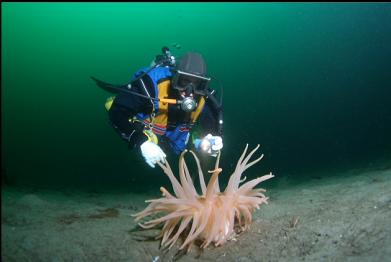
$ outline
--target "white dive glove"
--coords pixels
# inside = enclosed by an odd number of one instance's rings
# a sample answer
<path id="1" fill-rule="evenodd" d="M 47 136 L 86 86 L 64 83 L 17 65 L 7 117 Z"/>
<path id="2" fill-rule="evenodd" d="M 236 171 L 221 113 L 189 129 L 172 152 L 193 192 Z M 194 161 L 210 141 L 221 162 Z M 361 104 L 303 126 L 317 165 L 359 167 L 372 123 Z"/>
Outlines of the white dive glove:
<path id="1" fill-rule="evenodd" d="M 154 168 L 156 163 L 160 161 L 164 163 L 166 155 L 160 147 L 156 144 L 150 141 L 147 141 L 142 144 L 141 144 L 140 148 L 143 156 L 144 157 L 147 164 Z"/>
<path id="2" fill-rule="evenodd" d="M 220 136 L 212 136 L 211 134 L 207 134 L 203 139 L 197 139 L 195 142 L 195 147 L 201 151 L 206 153 L 212 156 L 216 157 L 219 151 L 223 148 L 223 144 L 222 139 Z"/>

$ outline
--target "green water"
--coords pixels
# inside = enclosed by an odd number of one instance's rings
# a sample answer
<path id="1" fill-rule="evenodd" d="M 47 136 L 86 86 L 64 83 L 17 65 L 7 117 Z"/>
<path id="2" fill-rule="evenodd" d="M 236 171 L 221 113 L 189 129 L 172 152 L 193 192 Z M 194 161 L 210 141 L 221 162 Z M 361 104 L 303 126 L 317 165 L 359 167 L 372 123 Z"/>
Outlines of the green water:
<path id="1" fill-rule="evenodd" d="M 270 171 L 281 177 L 289 174 L 300 180 L 305 173 L 366 168 L 380 161 L 390 162 L 391 152 L 391 3 L 326 4 L 266 3 L 19 3 L 2 3 L 2 101 L 2 171 L 6 173 L 8 181 L 17 185 L 121 187 L 133 189 L 150 184 L 159 184 L 167 180 L 158 168 L 151 169 L 125 145 L 109 124 L 104 103 L 109 94 L 95 86 L 89 77 L 93 76 L 114 83 L 125 83 L 137 69 L 148 65 L 164 46 L 168 46 L 177 57 L 187 51 L 197 51 L 203 54 L 208 64 L 208 71 L 211 76 L 220 80 L 224 86 L 225 126 L 222 166 L 227 175 L 231 173 L 247 141 L 253 147 L 260 142 L 265 157 L 262 163 L 250 169 L 248 175 L 260 175 Z"/>

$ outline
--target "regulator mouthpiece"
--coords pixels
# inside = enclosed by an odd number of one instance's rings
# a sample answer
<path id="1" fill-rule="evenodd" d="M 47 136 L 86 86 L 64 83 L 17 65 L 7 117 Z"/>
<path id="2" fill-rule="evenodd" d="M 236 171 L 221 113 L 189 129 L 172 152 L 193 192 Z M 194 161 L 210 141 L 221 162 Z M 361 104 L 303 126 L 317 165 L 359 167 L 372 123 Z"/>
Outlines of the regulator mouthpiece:
<path id="1" fill-rule="evenodd" d="M 196 101 L 192 98 L 191 97 L 187 97 L 180 101 L 179 101 L 181 109 L 186 112 L 191 112 L 195 110 L 197 106 L 197 105 Z"/>

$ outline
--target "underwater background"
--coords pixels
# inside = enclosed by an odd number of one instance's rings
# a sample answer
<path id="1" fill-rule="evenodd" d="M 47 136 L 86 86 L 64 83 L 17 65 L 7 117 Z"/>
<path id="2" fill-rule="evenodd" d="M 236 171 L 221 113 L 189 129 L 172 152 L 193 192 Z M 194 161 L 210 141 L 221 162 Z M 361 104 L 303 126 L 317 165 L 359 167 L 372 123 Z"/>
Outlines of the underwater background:
<path id="1" fill-rule="evenodd" d="M 110 125 L 104 103 L 111 94 L 97 87 L 90 76 L 112 83 L 126 83 L 137 69 L 149 65 L 164 45 L 169 47 L 174 55 L 178 57 L 187 51 L 197 51 L 204 55 L 210 77 L 220 80 L 224 88 L 224 144 L 221 165 L 226 178 L 231 174 L 247 142 L 251 149 L 260 143 L 264 159 L 245 173 L 248 178 L 262 175 L 271 171 L 277 176 L 269 184 L 277 183 L 279 178 L 288 177 L 297 183 L 304 182 L 311 176 L 329 177 L 347 170 L 391 167 L 391 3 L 118 3 L 2 3 L 1 137 L 2 141 L 2 182 L 10 185 L 55 188 L 109 189 L 130 191 L 157 190 L 161 184 L 168 184 L 168 179 L 159 168 L 151 169 L 140 156 L 131 151 Z M 178 157 L 169 154 L 168 160 L 173 166 Z"/>

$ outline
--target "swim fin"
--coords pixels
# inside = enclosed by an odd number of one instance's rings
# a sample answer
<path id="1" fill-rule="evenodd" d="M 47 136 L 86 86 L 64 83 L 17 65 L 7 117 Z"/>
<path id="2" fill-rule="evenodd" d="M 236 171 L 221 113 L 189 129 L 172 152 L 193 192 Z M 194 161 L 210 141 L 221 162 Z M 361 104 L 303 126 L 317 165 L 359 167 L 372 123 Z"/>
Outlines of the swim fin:
<path id="1" fill-rule="evenodd" d="M 113 93 L 118 93 L 118 92 L 123 90 L 127 88 L 125 87 L 128 86 L 123 84 L 121 85 L 117 85 L 108 83 L 100 80 L 96 78 L 91 76 L 91 79 L 94 80 L 97 85 L 106 91 Z"/>

